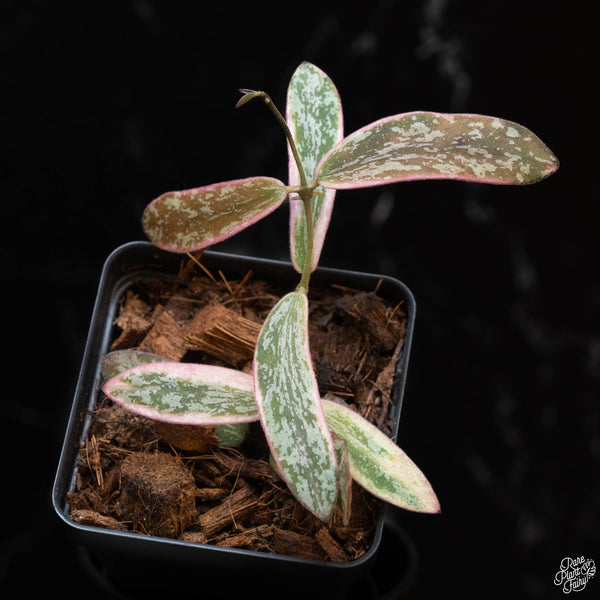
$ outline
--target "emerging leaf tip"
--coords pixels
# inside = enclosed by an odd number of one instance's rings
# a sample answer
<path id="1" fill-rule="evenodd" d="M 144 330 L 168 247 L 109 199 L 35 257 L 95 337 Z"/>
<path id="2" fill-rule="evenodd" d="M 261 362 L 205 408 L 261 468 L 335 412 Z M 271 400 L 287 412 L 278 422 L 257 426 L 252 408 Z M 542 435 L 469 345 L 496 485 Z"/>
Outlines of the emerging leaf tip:
<path id="1" fill-rule="evenodd" d="M 265 92 L 242 88 L 238 91 L 244 95 L 238 100 L 238 101 L 235 107 L 236 109 L 239 108 L 251 100 L 258 97 L 262 97 L 264 101 L 268 103 L 268 97 Z"/>

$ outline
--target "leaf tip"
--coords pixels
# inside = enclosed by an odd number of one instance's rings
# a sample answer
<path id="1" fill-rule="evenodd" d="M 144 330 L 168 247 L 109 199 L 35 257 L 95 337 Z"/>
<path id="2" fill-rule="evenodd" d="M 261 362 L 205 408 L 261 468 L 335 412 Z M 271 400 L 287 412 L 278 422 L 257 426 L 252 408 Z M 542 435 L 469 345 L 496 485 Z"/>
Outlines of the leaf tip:
<path id="1" fill-rule="evenodd" d="M 243 94 L 241 98 L 240 98 L 235 106 L 236 110 L 242 106 L 253 99 L 259 97 L 266 98 L 266 93 L 262 91 L 258 91 L 244 88 L 240 88 L 239 92 Z"/>
<path id="2" fill-rule="evenodd" d="M 547 172 L 546 177 L 547 177 L 557 172 L 560 166 L 560 162 L 558 158 L 551 152 L 549 151 L 551 156 L 550 160 L 550 164 L 547 169 L 546 174 Z"/>
<path id="3" fill-rule="evenodd" d="M 424 505 L 424 509 L 420 512 L 431 514 L 441 514 L 441 506 L 438 498 L 432 488 L 430 496 L 427 499 Z"/>

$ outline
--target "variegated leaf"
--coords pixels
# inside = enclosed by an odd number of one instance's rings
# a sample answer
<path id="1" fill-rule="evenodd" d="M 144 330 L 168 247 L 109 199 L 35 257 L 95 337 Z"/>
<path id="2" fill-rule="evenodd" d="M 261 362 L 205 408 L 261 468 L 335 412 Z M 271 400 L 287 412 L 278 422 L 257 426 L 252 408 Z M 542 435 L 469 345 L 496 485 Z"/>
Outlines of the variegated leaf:
<path id="1" fill-rule="evenodd" d="M 174 362 L 169 359 L 153 353 L 136 349 L 125 349 L 110 352 L 103 356 L 101 363 L 101 372 L 102 380 L 106 381 L 127 370 L 140 365 L 153 363 Z M 247 437 L 249 433 L 249 426 L 247 422 L 241 423 L 229 423 L 214 425 L 214 433 L 218 440 L 219 447 L 234 447 L 240 445 Z M 250 397 L 243 399 L 250 407 L 253 402 L 253 389 L 248 393 Z M 125 408 L 136 411 L 137 404 L 124 404 Z M 256 420 L 258 420 L 258 414 L 256 414 Z"/>
<path id="2" fill-rule="evenodd" d="M 346 440 L 334 434 L 333 436 L 334 446 L 336 454 L 338 482 L 338 493 L 335 505 L 341 514 L 343 524 L 348 525 L 351 513 L 352 497 L 352 478 L 349 461 L 348 452 L 348 446 Z"/>
<path id="3" fill-rule="evenodd" d="M 220 424 L 215 427 L 215 434 L 218 440 L 219 447 L 223 448 L 230 447 L 236 447 L 246 440 L 249 434 L 249 423 L 233 423 L 229 424 Z"/>
<path id="4" fill-rule="evenodd" d="M 337 435 L 346 440 L 351 474 L 354 480 L 374 495 L 394 505 L 410 510 L 420 512 L 435 513 L 440 511 L 439 502 L 430 484 L 423 474 L 405 453 L 386 435 L 360 415 L 343 404 L 329 400 L 323 400 L 323 407 L 329 427 Z"/>
<path id="5" fill-rule="evenodd" d="M 352 491 L 352 478 L 349 465 L 347 444 L 345 440 L 334 434 L 332 434 L 337 463 L 337 481 L 338 491 L 334 507 L 341 515 L 343 524 L 348 525 L 351 513 Z M 272 454 L 269 454 L 269 464 L 279 477 L 283 479 L 283 475 Z"/>
<path id="6" fill-rule="evenodd" d="M 320 69 L 308 62 L 303 62 L 294 73 L 288 86 L 286 119 L 296 145 L 308 183 L 314 180 L 316 166 L 322 158 L 343 136 L 343 119 L 341 103 L 337 90 L 329 77 Z M 325 190 L 319 187 L 311 202 L 314 222 L 314 232 L 312 270 L 317 266 L 332 212 L 335 194 L 335 189 Z M 290 246 L 292 261 L 297 271 L 302 271 L 305 263 L 306 241 L 306 224 L 303 204 L 295 194 L 290 194 Z M 289 164 L 289 186 L 298 186 L 300 182 L 297 166 L 291 151 L 288 146 Z"/>
<path id="7" fill-rule="evenodd" d="M 129 369 L 114 377 L 104 384 L 103 390 L 109 398 L 133 412 L 152 419 L 173 423 L 201 425 L 213 425 L 251 422 L 258 420 L 256 405 L 254 401 L 252 376 L 242 372 L 220 367 L 196 364 L 169 362 L 142 365 Z"/>
<path id="8" fill-rule="evenodd" d="M 287 193 L 286 186 L 279 180 L 267 177 L 253 177 L 247 179 L 235 180 L 182 191 L 168 192 L 162 195 L 149 204 L 144 211 L 142 222 L 145 233 L 152 242 L 159 247 L 172 252 L 190 252 L 204 248 L 232 236 L 263 218 L 282 204 Z"/>
<path id="9" fill-rule="evenodd" d="M 116 350 L 108 353 L 103 356 L 101 362 L 101 375 L 103 381 L 107 381 L 117 375 L 131 368 L 145 364 L 164 362 L 171 362 L 170 360 L 162 356 L 147 351 L 135 349 L 125 349 L 123 350 Z"/>
<path id="10" fill-rule="evenodd" d="M 315 515 L 324 520 L 330 516 L 336 497 L 336 462 L 332 439 L 326 423 L 308 346 L 308 304 L 306 295 L 292 292 L 283 297 L 267 317 L 258 339 L 254 360 L 254 383 L 255 397 L 262 425 L 272 453 L 284 480 L 296 498 Z"/>
<path id="11" fill-rule="evenodd" d="M 432 179 L 451 179 L 500 184 L 531 184 L 548 176 L 558 169 L 558 160 L 539 138 L 526 128 L 516 123 L 492 117 L 470 114 L 444 114 L 428 112 L 413 112 L 385 118 L 370 124 L 346 137 L 324 157 L 317 169 L 319 182 L 324 186 L 337 189 L 366 187 L 411 180 Z"/>

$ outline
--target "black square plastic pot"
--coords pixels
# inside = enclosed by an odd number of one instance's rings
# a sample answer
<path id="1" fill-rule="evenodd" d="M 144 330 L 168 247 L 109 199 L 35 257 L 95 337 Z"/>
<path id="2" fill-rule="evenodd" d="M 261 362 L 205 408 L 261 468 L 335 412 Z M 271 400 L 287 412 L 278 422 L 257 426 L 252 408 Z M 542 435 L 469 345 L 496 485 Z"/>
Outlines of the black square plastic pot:
<path id="1" fill-rule="evenodd" d="M 263 598 L 290 598 L 310 594 L 312 598 L 377 597 L 368 580 L 382 544 L 386 506 L 382 504 L 370 549 L 358 559 L 345 563 L 311 560 L 248 550 L 227 548 L 135 533 L 110 530 L 76 523 L 69 518 L 68 492 L 75 489 L 78 453 L 86 434 L 100 385 L 100 360 L 108 350 L 115 333 L 113 327 L 121 299 L 126 291 L 145 279 L 175 278 L 181 263 L 181 255 L 165 252 L 146 242 L 132 242 L 116 249 L 107 259 L 102 273 L 81 368 L 53 489 L 53 506 L 81 551 L 84 564 L 105 589 L 113 590 L 122 598 L 169 597 L 174 594 L 191 593 L 193 598 L 214 594 L 222 598 L 237 598 L 241 594 L 256 594 Z M 415 302 L 410 290 L 398 280 L 385 276 L 318 267 L 311 279 L 311 287 L 323 289 L 335 284 L 361 290 L 378 290 L 379 295 L 395 303 L 401 302 L 407 316 L 407 330 L 402 353 L 398 361 L 392 396 L 392 434 L 397 435 L 415 315 Z M 256 279 L 263 279 L 284 292 L 293 290 L 298 282 L 298 275 L 289 263 L 208 251 L 203 254 L 203 264 L 213 272 L 222 271 L 227 279 L 242 278 L 250 269 Z M 412 562 L 408 546 L 397 528 L 386 526 L 386 535 L 399 537 L 401 547 L 393 550 L 393 560 L 387 560 L 396 573 L 395 582 L 402 584 L 402 579 L 408 577 Z"/>

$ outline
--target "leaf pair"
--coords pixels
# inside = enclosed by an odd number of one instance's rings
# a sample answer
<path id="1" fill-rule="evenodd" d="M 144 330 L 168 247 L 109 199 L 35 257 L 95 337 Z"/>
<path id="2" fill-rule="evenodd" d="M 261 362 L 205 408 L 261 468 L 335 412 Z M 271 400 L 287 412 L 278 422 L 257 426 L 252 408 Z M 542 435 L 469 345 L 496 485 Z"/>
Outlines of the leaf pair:
<path id="1" fill-rule="evenodd" d="M 103 363 L 113 363 L 110 371 L 105 374 L 113 376 L 104 385 L 104 391 L 111 399 L 132 412 L 154 419 L 174 423 L 208 425 L 259 420 L 259 410 L 254 394 L 253 376 L 235 370 L 203 365 L 168 362 L 148 362 L 161 359 L 133 351 L 108 354 Z M 348 462 L 351 477 L 373 494 L 400 507 L 421 512 L 439 512 L 439 503 L 430 485 L 422 473 L 403 451 L 379 430 L 346 405 L 328 400 L 322 400 L 322 413 L 330 430 L 346 442 L 337 448 L 340 456 L 347 452 Z M 298 500 L 314 511 L 318 508 L 309 506 L 316 492 L 309 492 L 306 496 L 300 495 Z M 348 502 L 346 481 L 345 486 L 346 494 L 341 494 L 337 501 Z M 236 400 L 223 403 L 223 397 L 228 395 Z M 279 468 L 284 462 L 281 456 L 276 464 Z M 303 492 L 296 486 L 296 493 Z M 139 361 L 138 366 L 129 366 Z"/>
<path id="2" fill-rule="evenodd" d="M 295 70 L 288 88 L 286 119 L 308 181 L 319 184 L 311 202 L 315 226 L 311 269 L 316 267 L 330 219 L 336 189 L 360 188 L 412 180 L 449 179 L 499 184 L 530 184 L 545 178 L 559 168 L 557 159 L 538 137 L 521 125 L 505 120 L 481 115 L 414 112 L 387 117 L 366 126 L 343 139 L 343 116 L 338 92 L 329 77 L 314 65 L 304 62 Z M 290 150 L 289 155 L 289 188 L 279 180 L 267 177 L 257 177 L 220 183 L 194 189 L 163 194 L 148 206 L 143 216 L 143 227 L 149 238 L 159 247 L 176 252 L 189 252 L 206 247 L 234 235 L 269 214 L 281 205 L 290 189 L 299 184 L 298 170 Z M 302 203 L 291 192 L 290 245 L 292 260 L 299 272 L 305 266 L 306 226 Z"/>

